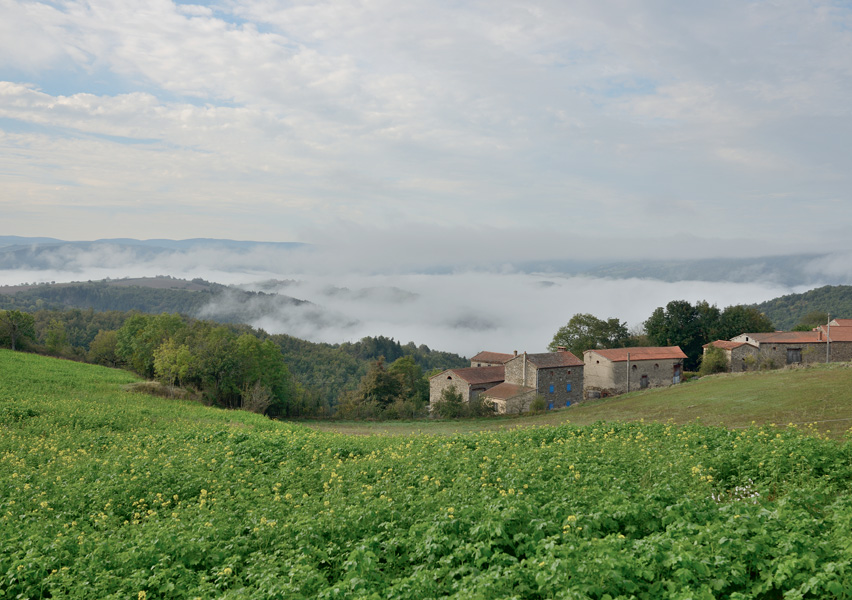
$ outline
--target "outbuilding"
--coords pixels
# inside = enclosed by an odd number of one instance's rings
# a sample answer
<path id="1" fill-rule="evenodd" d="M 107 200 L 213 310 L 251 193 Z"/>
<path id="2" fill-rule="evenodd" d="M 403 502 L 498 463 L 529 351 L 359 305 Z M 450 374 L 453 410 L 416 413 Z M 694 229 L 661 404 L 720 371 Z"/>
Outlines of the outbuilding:
<path id="1" fill-rule="evenodd" d="M 687 357 L 677 345 L 668 347 L 638 347 L 588 350 L 584 352 L 584 368 L 585 390 L 587 398 L 604 397 L 644 388 L 669 386 L 680 382 L 683 370 L 683 362 Z"/>

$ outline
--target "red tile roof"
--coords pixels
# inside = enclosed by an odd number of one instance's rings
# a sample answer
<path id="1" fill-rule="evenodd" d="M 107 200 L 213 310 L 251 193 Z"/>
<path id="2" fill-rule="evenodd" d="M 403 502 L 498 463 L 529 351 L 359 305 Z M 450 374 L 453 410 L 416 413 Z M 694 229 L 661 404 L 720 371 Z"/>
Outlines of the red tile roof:
<path id="1" fill-rule="evenodd" d="M 748 345 L 754 347 L 754 345 L 747 342 L 734 342 L 726 340 L 717 340 L 704 345 L 702 347 L 706 348 L 713 346 L 726 350 L 732 350 L 740 347 L 744 345 Z"/>
<path id="2" fill-rule="evenodd" d="M 852 341 L 852 327 L 838 326 L 833 325 L 828 333 L 831 342 L 847 342 Z M 819 328 L 823 333 L 823 337 L 820 341 L 825 341 L 826 333 L 827 329 L 824 325 Z"/>
<path id="3" fill-rule="evenodd" d="M 852 319 L 833 319 L 831 323 L 832 323 L 832 327 L 852 327 Z"/>
<path id="4" fill-rule="evenodd" d="M 457 377 L 470 384 L 475 384 L 500 382 L 506 379 L 504 375 L 505 371 L 503 366 L 491 366 L 487 367 L 472 367 L 451 369 L 435 375 L 431 378 L 442 377 Z"/>
<path id="5" fill-rule="evenodd" d="M 486 351 L 482 351 L 471 358 L 471 361 L 476 362 L 499 363 L 504 363 L 516 356 L 513 354 L 509 354 Z"/>
<path id="6" fill-rule="evenodd" d="M 493 387 L 482 393 L 483 398 L 484 397 L 507 400 L 521 394 L 535 391 L 534 388 L 503 382 Z"/>
<path id="7" fill-rule="evenodd" d="M 813 343 L 825 341 L 824 335 L 820 337 L 820 332 L 816 331 L 778 331 L 769 333 L 754 333 L 742 334 L 748 336 L 750 340 L 756 341 L 762 344 L 773 343 Z"/>
<path id="8" fill-rule="evenodd" d="M 595 353 L 613 362 L 620 362 L 628 360 L 628 354 L 629 352 L 631 361 L 650 360 L 683 359 L 687 357 L 678 346 L 673 346 L 669 347 L 639 347 L 608 349 L 602 349 L 588 350 L 584 352 L 584 356 L 588 353 Z"/>
<path id="9" fill-rule="evenodd" d="M 568 351 L 560 351 L 553 353 L 539 353 L 526 355 L 529 362 L 537 368 L 552 368 L 565 367 L 584 366 L 584 362 L 578 358 L 572 353 Z"/>

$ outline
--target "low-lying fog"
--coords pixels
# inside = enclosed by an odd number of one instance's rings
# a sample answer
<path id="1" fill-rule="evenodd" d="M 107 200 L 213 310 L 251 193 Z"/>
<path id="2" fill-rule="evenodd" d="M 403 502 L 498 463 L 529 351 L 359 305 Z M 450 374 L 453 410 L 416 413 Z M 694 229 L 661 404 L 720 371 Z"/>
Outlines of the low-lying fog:
<path id="1" fill-rule="evenodd" d="M 470 356 L 481 350 L 543 352 L 556 331 L 577 312 L 589 312 L 601 318 L 617 317 L 632 326 L 640 325 L 655 308 L 675 299 L 698 300 L 705 299 L 722 307 L 732 304 L 758 302 L 789 293 L 789 289 L 759 284 L 688 282 L 671 283 L 638 279 L 615 279 L 491 272 L 459 272 L 439 275 L 366 275 L 329 278 L 319 276 L 280 286 L 275 291 L 314 302 L 326 309 L 328 321 L 324 323 L 289 318 L 287 314 L 271 315 L 253 324 L 272 332 L 282 332 L 317 341 L 335 342 L 358 339 L 366 335 L 385 335 L 403 342 L 414 341 L 434 349 L 447 350 Z M 264 289 L 257 286 L 244 286 L 253 289 Z"/>
<path id="2" fill-rule="evenodd" d="M 351 256 L 318 256 L 315 250 L 306 253 L 266 250 L 239 254 L 211 250 L 179 252 L 147 258 L 107 251 L 82 253 L 50 270 L 0 270 L 0 284 L 8 285 L 26 282 L 79 281 L 162 275 L 190 279 L 198 277 L 251 290 L 273 292 L 310 301 L 312 305 L 292 306 L 284 303 L 246 321 L 271 333 L 286 333 L 309 340 L 334 343 L 381 335 L 469 356 L 482 350 L 543 352 L 555 333 L 574 313 L 587 312 L 602 318 L 616 317 L 636 328 L 657 308 L 674 299 L 705 300 L 722 307 L 734 304 L 759 302 L 789 293 L 804 291 L 815 286 L 790 287 L 768 282 L 740 283 L 685 281 L 671 283 L 646 279 L 609 279 L 563 274 L 524 273 L 509 267 L 484 269 L 461 265 L 430 272 L 420 266 L 407 272 L 391 272 L 389 268 L 353 261 Z M 212 306 L 206 314 L 227 311 L 229 306 Z"/>

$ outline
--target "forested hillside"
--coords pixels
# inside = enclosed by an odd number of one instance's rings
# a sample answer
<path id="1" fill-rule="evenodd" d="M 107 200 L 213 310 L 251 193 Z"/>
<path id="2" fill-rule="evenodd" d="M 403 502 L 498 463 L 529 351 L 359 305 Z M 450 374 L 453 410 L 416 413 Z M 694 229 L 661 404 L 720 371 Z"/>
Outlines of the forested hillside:
<path id="1" fill-rule="evenodd" d="M 245 322 L 249 316 L 245 311 L 261 302 L 267 305 L 271 304 L 302 305 L 308 302 L 277 294 L 268 294 L 261 292 L 250 292 L 198 279 L 189 281 L 167 277 L 158 277 L 129 280 L 111 280 L 71 283 L 0 287 L 0 308 L 21 310 L 31 312 L 39 309 L 90 308 L 99 311 L 124 311 L 135 310 L 156 315 L 163 312 L 198 316 L 203 309 L 208 309 L 205 317 L 222 322 Z M 210 310 L 209 306 L 218 300 L 228 300 L 221 305 L 228 307 L 221 310 Z"/>
<path id="2" fill-rule="evenodd" d="M 762 312 L 781 330 L 789 330 L 793 328 L 809 314 L 817 312 L 827 313 L 833 318 L 852 318 L 852 285 L 836 285 L 817 288 L 803 293 L 786 295 L 755 305 Z"/>
<path id="3" fill-rule="evenodd" d="M 169 351 L 178 351 L 183 344 L 194 354 L 195 372 L 200 372 L 211 348 L 247 335 L 262 343 L 268 341 L 275 344 L 296 386 L 290 405 L 298 407 L 294 415 L 328 414 L 333 411 L 343 395 L 355 393 L 371 367 L 382 357 L 389 363 L 408 356 L 423 374 L 435 368 L 445 369 L 469 364 L 465 358 L 451 353 L 434 351 L 423 345 L 417 346 L 412 342 L 404 345 L 387 337 L 366 337 L 357 342 L 337 345 L 315 343 L 285 335 L 272 335 L 244 324 L 230 323 L 220 325 L 211 321 L 180 317 L 175 313 L 160 313 L 158 317 L 145 317 L 150 322 L 167 321 L 175 324 L 176 330 L 203 331 L 203 335 L 192 335 L 176 338 L 174 347 Z M 141 335 L 151 347 L 143 349 L 135 367 L 132 363 L 137 352 L 128 346 L 124 355 L 118 351 L 120 333 L 129 323 L 143 315 L 138 311 L 101 311 L 74 308 L 63 310 L 40 309 L 30 313 L 11 309 L 0 312 L 0 347 L 24 349 L 33 352 L 110 366 L 127 366 L 147 377 L 154 377 L 153 362 L 157 346 L 169 341 L 170 335 Z M 4 317 L 12 315 L 20 321 L 13 340 L 8 329 L 14 323 Z M 206 340 L 217 339 L 215 344 Z"/>

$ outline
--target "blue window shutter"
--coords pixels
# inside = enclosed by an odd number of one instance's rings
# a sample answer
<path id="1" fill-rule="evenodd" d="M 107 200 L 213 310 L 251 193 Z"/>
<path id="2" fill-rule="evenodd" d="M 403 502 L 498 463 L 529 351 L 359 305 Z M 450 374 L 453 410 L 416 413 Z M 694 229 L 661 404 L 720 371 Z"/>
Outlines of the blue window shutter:
<path id="1" fill-rule="evenodd" d="M 566 407 L 569 407 L 571 404 L 570 400 L 567 400 L 565 404 Z"/>
<path id="2" fill-rule="evenodd" d="M 567 392 L 571 392 L 572 388 L 572 386 L 570 382 L 566 384 L 566 390 Z"/>
<path id="3" fill-rule="evenodd" d="M 548 410 L 552 410 L 554 408 L 554 404 L 552 402 L 548 404 Z"/>
<path id="4" fill-rule="evenodd" d="M 555 389 L 554 385 L 551 384 L 549 387 L 549 393 L 554 393 Z"/>

